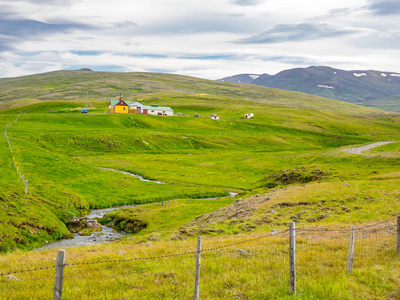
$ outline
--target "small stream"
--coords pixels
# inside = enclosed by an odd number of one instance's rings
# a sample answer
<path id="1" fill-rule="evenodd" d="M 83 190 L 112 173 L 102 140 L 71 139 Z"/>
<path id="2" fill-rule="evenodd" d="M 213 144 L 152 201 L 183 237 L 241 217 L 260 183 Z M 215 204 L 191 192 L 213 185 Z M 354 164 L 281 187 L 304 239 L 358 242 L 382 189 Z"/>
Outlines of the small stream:
<path id="1" fill-rule="evenodd" d="M 196 200 L 217 200 L 219 198 L 229 198 L 229 197 L 233 198 L 237 195 L 239 194 L 235 192 L 229 192 L 229 195 L 228 196 L 220 197 L 207 198 L 203 198 L 193 199 Z"/>
<path id="2" fill-rule="evenodd" d="M 82 236 L 75 232 L 73 239 L 63 239 L 49 244 L 39 248 L 34 249 L 33 251 L 38 251 L 48 249 L 62 248 L 76 246 L 88 246 L 102 243 L 118 239 L 127 234 L 123 232 L 117 232 L 112 228 L 102 225 L 102 230 L 97 232 L 93 232 L 90 236 Z M 103 218 L 106 213 L 119 209 L 126 207 L 133 207 L 137 205 L 132 205 L 128 206 L 124 206 L 92 210 L 89 214 L 82 217 L 90 220 L 96 218 Z M 158 184 L 167 184 L 159 181 L 145 179 L 140 175 L 134 174 L 127 172 L 119 170 L 107 168 L 97 167 L 100 169 L 109 171 L 116 172 L 135 177 L 142 181 L 148 182 L 152 182 Z M 220 198 L 234 197 L 239 193 L 229 192 L 229 196 L 219 197 Z M 216 198 L 202 198 L 197 200 L 216 200 L 219 198 L 215 197 Z"/>
<path id="3" fill-rule="evenodd" d="M 98 169 L 115 172 L 125 174 L 123 175 L 127 175 L 138 178 L 140 180 L 146 182 L 151 182 L 159 184 L 166 184 L 166 183 L 155 180 L 150 180 L 143 178 L 143 176 L 136 174 L 130 173 L 125 171 L 113 169 L 111 168 L 97 167 Z"/>
<path id="4" fill-rule="evenodd" d="M 127 234 L 123 232 L 116 232 L 113 228 L 102 225 L 102 231 L 93 232 L 90 236 L 81 236 L 76 232 L 73 239 L 63 239 L 49 244 L 39 248 L 34 249 L 34 251 L 38 251 L 48 249 L 60 248 L 76 246 L 88 246 L 106 242 L 118 239 Z M 88 214 L 82 217 L 90 220 L 96 218 L 102 218 L 105 214 L 114 210 L 120 209 L 126 207 L 124 206 L 119 207 L 100 209 L 93 210 Z M 127 207 L 133 207 L 136 205 L 126 206 Z"/>

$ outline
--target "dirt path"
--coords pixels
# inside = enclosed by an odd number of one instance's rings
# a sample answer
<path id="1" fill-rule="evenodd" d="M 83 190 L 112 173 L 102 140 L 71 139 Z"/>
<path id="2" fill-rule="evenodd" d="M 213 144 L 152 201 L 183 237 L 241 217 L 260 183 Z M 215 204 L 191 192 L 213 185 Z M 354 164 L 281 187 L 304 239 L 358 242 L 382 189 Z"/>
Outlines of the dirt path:
<path id="1" fill-rule="evenodd" d="M 343 149 L 345 150 L 342 150 L 348 153 L 355 154 L 363 155 L 365 151 L 366 151 L 379 146 L 395 142 L 393 141 L 386 141 L 384 142 L 379 142 L 356 148 Z"/>

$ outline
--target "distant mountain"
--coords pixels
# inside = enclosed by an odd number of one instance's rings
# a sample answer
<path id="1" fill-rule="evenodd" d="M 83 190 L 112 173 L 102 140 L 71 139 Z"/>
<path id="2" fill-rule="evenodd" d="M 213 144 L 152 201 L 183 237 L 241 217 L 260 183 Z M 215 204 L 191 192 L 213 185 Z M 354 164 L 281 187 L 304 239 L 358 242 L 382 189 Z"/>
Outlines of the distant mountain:
<path id="1" fill-rule="evenodd" d="M 232 76 L 219 80 L 222 81 L 223 81 L 235 83 L 251 83 L 259 77 L 262 76 L 259 74 L 241 74 Z M 266 74 L 264 74 L 262 75 L 268 76 L 270 76 Z"/>
<path id="2" fill-rule="evenodd" d="M 249 81 L 251 75 L 245 74 L 232 76 L 221 79 L 223 81 L 241 83 L 248 83 L 262 86 L 302 92 L 310 94 L 367 106 L 371 102 L 375 102 L 380 99 L 391 97 L 400 94 L 400 73 L 365 70 L 359 70 L 347 71 L 324 66 L 312 66 L 307 68 L 298 68 L 286 70 L 274 75 L 263 74 Z"/>

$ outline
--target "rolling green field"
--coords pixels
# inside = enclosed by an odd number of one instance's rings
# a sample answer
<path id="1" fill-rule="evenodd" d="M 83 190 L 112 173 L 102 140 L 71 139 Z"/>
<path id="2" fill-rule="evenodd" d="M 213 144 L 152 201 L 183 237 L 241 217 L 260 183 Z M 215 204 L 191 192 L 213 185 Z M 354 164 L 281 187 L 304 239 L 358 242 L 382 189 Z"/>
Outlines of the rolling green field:
<path id="1" fill-rule="evenodd" d="M 332 150 L 348 145 L 369 143 L 378 140 L 393 139 L 398 133 L 398 122 L 386 114 L 362 117 L 300 108 L 254 105 L 246 100 L 241 101 L 235 100 L 231 110 L 215 105 L 212 111 L 221 115 L 221 120 L 212 120 L 206 117 L 209 112 L 210 105 L 209 101 L 183 106 L 182 100 L 172 103 L 175 110 L 180 110 L 186 117 L 166 117 L 135 115 L 111 115 L 102 113 L 83 115 L 74 110 L 60 113 L 57 109 L 58 105 L 64 110 L 75 107 L 81 103 L 67 102 L 45 102 L 24 107 L 28 113 L 20 114 L 18 121 L 7 129 L 16 165 L 29 182 L 29 196 L 23 196 L 24 185 L 18 178 L 4 137 L 2 158 L 7 169 L 3 174 L 1 192 L 9 200 L 12 194 L 31 202 L 35 207 L 40 201 L 45 208 L 42 213 L 56 216 L 64 222 L 73 215 L 78 215 L 90 209 L 129 204 L 138 204 L 184 198 L 203 198 L 227 195 L 228 191 L 252 194 L 257 190 L 266 191 L 272 186 L 280 185 L 268 176 L 294 168 L 319 169 L 322 173 L 323 181 L 352 180 L 399 170 L 396 160 L 369 158 L 348 156 Z M 28 226 L 21 226 L 29 213 L 21 209 L 21 213 L 13 227 L 13 234 L 2 233 L 8 236 L 7 241 L 2 243 L 4 250 L 20 247 L 28 249 L 43 242 L 59 238 L 68 232 L 61 222 L 50 222 L 58 225 L 49 226 L 43 237 L 32 239 L 28 237 L 19 242 L 18 235 L 30 233 L 42 222 L 38 218 Z M 125 171 L 167 183 L 159 185 L 149 182 L 143 182 L 130 176 L 103 169 L 99 167 Z M 3 111 L 1 120 L 3 128 L 15 119 L 22 108 Z M 248 110 L 254 111 L 256 117 L 248 121 L 241 118 Z M 4 223 L 16 217 L 4 213 Z M 103 103 L 98 102 L 96 109 L 107 109 Z M 200 114 L 200 118 L 190 117 L 194 111 Z M 67 212 L 67 200 L 71 204 Z M 282 182 L 286 185 L 294 182 Z M 218 103 L 219 97 L 213 100 Z"/>
<path id="2" fill-rule="evenodd" d="M 213 245 L 251 237 L 276 229 L 284 230 L 293 219 L 302 227 L 347 228 L 353 224 L 361 226 L 395 218 L 400 212 L 400 162 L 396 156 L 364 156 L 345 153 L 341 149 L 388 140 L 399 140 L 400 115 L 303 94 L 253 86 L 220 83 L 180 76 L 139 73 L 113 75 L 112 73 L 82 72 L 57 72 L 0 81 L 0 104 L 8 108 L 0 111 L 0 129 L 6 130 L 12 149 L 11 154 L 5 137 L 0 137 L 0 205 L 0 251 L 9 262 L 7 270 L 20 267 L 19 260 L 29 250 L 69 235 L 65 222 L 94 208 L 140 204 L 136 207 L 117 210 L 107 215 L 101 222 L 136 234 L 117 243 L 93 247 L 88 259 L 101 258 L 100 251 L 104 248 L 113 253 L 133 248 L 145 255 L 144 244 L 150 241 L 155 244 L 154 255 L 163 254 L 169 249 L 180 251 L 193 244 L 197 235 L 204 235 Z M 375 265 L 372 259 L 360 264 L 360 272 L 351 281 L 333 264 L 324 265 L 321 261 L 332 254 L 343 256 L 346 251 L 345 243 L 336 246 L 325 242 L 311 246 L 317 260 L 308 272 L 310 277 L 303 282 L 302 299 L 334 299 L 332 295 L 339 294 L 341 299 L 378 299 L 389 293 L 395 293 L 399 281 L 397 256 L 390 251 L 378 257 Z M 239 299 L 270 298 L 275 292 L 282 299 L 291 299 L 280 283 L 284 278 L 283 273 L 266 271 L 277 266 L 263 254 L 249 258 L 247 271 L 240 276 L 237 265 L 242 258 L 236 254 L 227 254 L 233 261 L 227 268 L 236 275 L 232 280 L 223 275 L 223 258 L 214 253 L 207 270 L 224 289 L 218 290 L 209 283 L 206 298 L 225 299 L 240 293 Z M 121 89 L 129 100 L 139 100 L 143 103 L 170 106 L 183 117 L 106 114 L 107 104 L 100 96 L 115 98 Z M 250 252 L 258 253 L 257 247 L 271 247 L 273 253 L 282 253 L 283 241 L 278 238 L 271 244 L 267 242 L 248 246 Z M 263 273 L 274 278 L 275 288 L 253 291 L 261 279 L 252 274 Z M 324 288 L 320 287 L 320 272 L 334 274 L 337 283 Z M 143 283 L 150 291 L 141 290 L 140 294 L 144 300 L 160 296 L 153 284 Z M 89 89 L 94 92 L 89 98 L 89 114 L 79 114 L 79 108 L 85 106 L 85 99 L 76 100 Z M 399 152 L 398 142 L 373 149 L 374 152 Z M 18 99 L 10 100 L 5 87 L 13 88 L 18 82 L 21 93 Z M 185 299 L 188 286 L 185 280 L 189 271 L 178 270 L 172 272 L 184 283 Z M 123 171 L 166 183 L 145 182 L 117 171 Z M 45 258 L 50 260 L 48 252 L 30 255 L 35 265 Z M 87 257 L 87 248 L 70 250 L 75 258 Z M 24 194 L 25 185 L 17 174 L 16 166 L 29 181 L 28 194 Z M 176 288 L 162 295 L 167 298 L 183 298 Z M 110 286 L 111 299 L 128 296 L 118 293 L 118 286 Z M 379 283 L 379 272 L 383 273 L 387 281 L 383 288 L 375 288 Z M 161 274 L 163 265 L 149 265 L 147 269 Z M 255 280 L 233 293 L 246 277 Z M 109 276 L 120 267 L 110 265 L 104 275 Z M 170 264 L 173 269 L 187 261 L 175 259 Z M 368 256 L 377 256 L 372 247 L 365 250 Z M 244 113 L 255 114 L 253 119 L 243 120 Z M 221 120 L 210 120 L 211 113 L 219 114 Z M 230 191 L 238 193 L 235 198 L 227 197 Z M 96 294 L 92 297 L 108 299 L 106 295 Z M 370 271 L 379 266 L 383 271 Z M 18 285 L 9 291 L 18 292 Z M 84 294 L 83 286 L 76 289 Z M 89 266 L 84 272 L 92 272 Z M 259 265 L 260 269 L 249 267 Z"/>

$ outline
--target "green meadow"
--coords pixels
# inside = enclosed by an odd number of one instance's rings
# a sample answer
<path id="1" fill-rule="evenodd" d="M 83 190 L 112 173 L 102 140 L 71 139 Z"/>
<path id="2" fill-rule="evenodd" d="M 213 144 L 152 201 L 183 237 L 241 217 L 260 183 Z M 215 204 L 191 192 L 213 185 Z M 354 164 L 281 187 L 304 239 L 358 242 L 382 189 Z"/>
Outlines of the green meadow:
<path id="1" fill-rule="evenodd" d="M 400 115 L 304 94 L 254 86 L 208 81 L 182 76 L 140 73 L 119 74 L 90 72 L 57 72 L 0 81 L 0 108 L 0 126 L 2 135 L 8 123 L 7 133 L 12 149 L 11 154 L 5 137 L 0 137 L 0 252 L 9 262 L 4 270 L 21 269 L 21 257 L 29 256 L 34 266 L 52 259 L 50 250 L 28 255 L 26 251 L 70 235 L 65 224 L 75 216 L 81 216 L 92 209 L 138 204 L 108 213 L 100 222 L 133 234 L 116 243 L 68 250 L 72 258 L 82 261 L 116 257 L 116 252 L 162 255 L 171 250 L 178 252 L 194 246 L 196 236 L 202 235 L 211 247 L 264 234 L 274 229 L 284 230 L 291 220 L 304 227 L 345 228 L 394 219 L 400 212 L 400 162 L 395 154 L 400 152 L 399 142 L 372 149 L 367 155 L 348 154 L 342 149 L 370 144 L 377 141 L 399 141 Z M 353 277 L 342 272 L 342 267 L 324 259 L 338 256 L 341 263 L 345 263 L 348 241 L 335 243 L 323 240 L 318 244 L 310 244 L 315 260 L 304 272 L 309 275 L 301 281 L 300 299 L 357 299 L 379 299 L 398 290 L 398 258 L 392 250 L 386 249 L 378 255 L 370 244 L 365 250 L 365 256 L 374 258 L 358 264 L 359 268 Z M 292 299 L 284 283 L 286 274 L 276 266 L 286 263 L 284 241 L 279 237 L 242 246 L 255 255 L 244 257 L 230 250 L 208 254 L 211 262 L 204 270 L 216 284 L 205 283 L 204 298 L 209 299 L 263 299 L 267 298 Z M 188 282 L 191 270 L 179 268 L 190 264 L 186 258 L 175 258 L 167 263 L 150 262 L 145 265 L 134 265 L 136 274 L 145 274 L 134 288 L 126 282 L 107 281 L 108 296 L 95 288 L 100 283 L 94 280 L 92 294 L 79 281 L 69 293 L 71 298 L 80 295 L 96 298 L 113 299 L 135 296 L 142 299 L 167 298 L 186 299 L 191 286 Z M 172 107 L 179 117 L 107 114 L 107 98 L 116 98 L 120 91 L 130 100 Z M 36 290 L 33 284 L 25 287 L 16 282 L 8 289 L 2 289 L 0 298 L 29 299 L 29 289 Z M 109 264 L 102 274 L 107 277 L 122 270 L 120 266 Z M 89 90 L 89 114 L 80 114 L 80 108 L 85 106 L 85 90 Z M 25 184 L 17 174 L 16 167 L 29 181 L 27 196 L 24 192 Z M 7 93 L 19 85 L 19 99 L 11 99 Z M 275 261 L 259 248 L 270 247 L 270 253 L 280 253 Z M 270 287 L 259 288 L 264 280 L 259 273 L 272 279 Z M 321 281 L 328 273 L 335 277 L 335 284 Z M 120 170 L 162 183 L 145 182 Z M 89 274 L 95 267 L 82 268 L 82 274 Z M 170 288 L 161 290 L 157 282 L 165 283 Z M 254 113 L 254 118 L 244 120 L 245 113 Z M 219 121 L 208 118 L 214 113 L 220 116 Z M 36 288 L 39 299 L 48 297 Z M 157 281 L 151 281 L 151 274 L 158 274 Z M 165 264 L 174 271 L 165 273 Z M 154 244 L 150 249 L 144 246 L 150 241 Z M 305 262 L 311 259 L 306 255 L 301 259 Z M 239 193 L 231 198 L 229 192 Z M 244 272 L 239 266 L 245 264 Z"/>
<path id="2" fill-rule="evenodd" d="M 177 199 L 225 196 L 231 191 L 250 195 L 278 185 L 285 185 L 297 182 L 275 182 L 274 175 L 296 168 L 305 168 L 305 173 L 320 170 L 324 181 L 353 180 L 395 171 L 398 167 L 398 160 L 347 155 L 335 149 L 349 145 L 364 144 L 379 140 L 393 139 L 399 130 L 396 120 L 386 115 L 359 117 L 298 108 L 253 105 L 235 100 L 231 110 L 215 107 L 213 111 L 221 116 L 220 121 L 207 118 L 210 106 L 209 101 L 192 106 L 176 104 L 174 109 L 182 111 L 183 117 L 166 117 L 135 115 L 114 115 L 99 113 L 84 115 L 73 109 L 81 103 L 70 102 L 71 112 L 57 112 L 57 105 L 66 110 L 69 102 L 46 102 L 25 106 L 27 113 L 20 114 L 18 121 L 7 129 L 16 165 L 29 182 L 29 194 L 24 196 L 24 183 L 20 182 L 5 140 L 3 139 L 4 166 L 8 164 L 6 176 L 2 176 L 2 192 L 10 200 L 10 193 L 33 202 L 42 201 L 45 211 L 65 222 L 71 216 L 81 214 L 93 208 L 100 208 L 130 204 L 140 204 Z M 23 248 L 28 249 L 42 242 L 57 239 L 67 232 L 61 221 L 48 230 L 45 238 L 28 239 L 19 245 L 17 236 L 25 231 L 34 232 L 27 227 L 15 224 L 17 228 L 4 245 L 4 249 Z M 3 128 L 17 117 L 15 108 L 3 112 L 2 118 Z M 167 184 L 144 182 L 132 176 L 103 169 L 108 168 L 140 175 L 147 179 L 158 180 Z M 255 111 L 255 118 L 246 121 L 242 116 L 248 111 Z M 95 109 L 106 110 L 106 105 L 100 101 Z M 23 212 L 18 222 L 23 223 L 24 218 L 32 219 Z M 194 118 L 191 114 L 195 111 L 200 114 L 200 118 Z M 5 213 L 5 221 L 12 218 Z M 39 218 L 32 225 L 41 223 Z M 55 109 L 49 108 L 50 103 Z"/>

